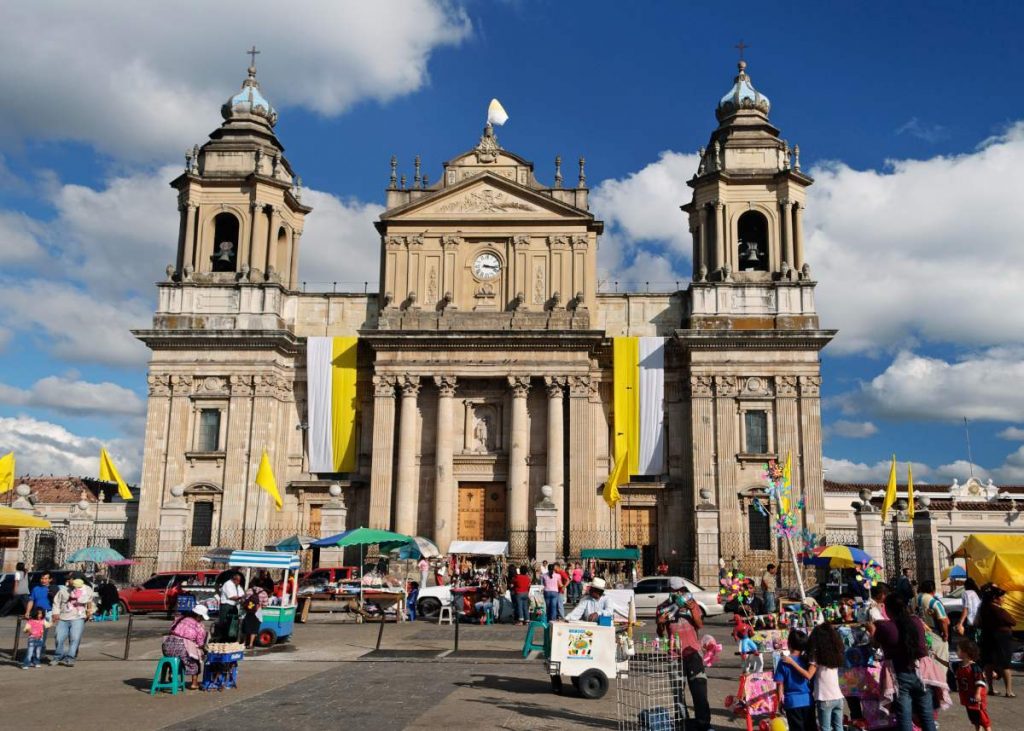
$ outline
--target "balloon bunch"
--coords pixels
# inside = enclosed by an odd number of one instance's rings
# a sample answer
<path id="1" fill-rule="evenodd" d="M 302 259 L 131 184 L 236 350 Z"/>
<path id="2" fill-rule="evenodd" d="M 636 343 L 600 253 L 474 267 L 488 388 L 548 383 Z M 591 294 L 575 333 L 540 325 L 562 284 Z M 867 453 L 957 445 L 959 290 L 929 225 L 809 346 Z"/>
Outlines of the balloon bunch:
<path id="1" fill-rule="evenodd" d="M 721 603 L 725 604 L 735 599 L 745 604 L 750 602 L 753 595 L 754 587 L 754 582 L 739 571 L 729 571 L 720 581 L 721 586 L 719 590 L 720 598 Z"/>
<path id="2" fill-rule="evenodd" d="M 704 635 L 701 641 L 702 659 L 705 667 L 711 667 L 716 661 L 719 655 L 722 651 L 723 647 L 715 638 L 710 635 Z"/>

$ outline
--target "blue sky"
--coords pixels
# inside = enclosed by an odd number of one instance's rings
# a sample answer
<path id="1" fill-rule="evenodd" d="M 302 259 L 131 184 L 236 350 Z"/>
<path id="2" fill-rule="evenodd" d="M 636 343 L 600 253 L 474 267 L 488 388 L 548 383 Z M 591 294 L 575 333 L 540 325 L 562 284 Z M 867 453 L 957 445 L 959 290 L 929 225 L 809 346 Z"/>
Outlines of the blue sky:
<path id="1" fill-rule="evenodd" d="M 1024 483 L 1024 345 L 1024 298 L 1016 284 L 1024 275 L 1017 244 L 1024 222 L 1018 201 L 1024 185 L 1024 103 L 1013 85 L 1021 63 L 1018 34 L 1024 10 L 1014 3 L 733 3 L 473 2 L 301 3 L 271 25 L 263 19 L 280 7 L 264 1 L 205 4 L 190 0 L 168 8 L 63 3 L 9 10 L 12 41 L 0 50 L 0 91 L 6 101 L 0 134 L 0 312 L 0 449 L 16 448 L 21 468 L 34 472 L 93 472 L 101 440 L 137 475 L 144 414 L 145 349 L 133 342 L 126 328 L 146 325 L 155 299 L 154 283 L 173 256 L 177 226 L 170 180 L 183 163 L 183 151 L 219 125 L 219 106 L 242 81 L 249 43 L 262 48 L 258 63 L 265 93 L 280 111 L 278 134 L 315 207 L 303 240 L 303 276 L 355 282 L 374 278 L 377 243 L 371 221 L 379 212 L 392 153 L 411 177 L 413 155 L 421 154 L 425 173 L 436 180 L 442 161 L 475 144 L 489 98 L 500 97 L 512 118 L 498 133 L 503 146 L 534 161 L 540 178 L 550 180 L 554 155 L 562 155 L 566 180 L 575 180 L 577 156 L 585 155 L 595 211 L 609 223 L 601 251 L 602 278 L 665 287 L 688 276 L 688 236 L 678 205 L 686 201 L 695 152 L 714 128 L 714 105 L 731 84 L 741 38 L 754 85 L 772 100 L 771 120 L 801 151 L 802 167 L 816 177 L 808 223 L 809 249 L 823 325 L 842 330 L 823 360 L 827 476 L 836 479 L 882 479 L 890 453 L 914 462 L 916 479 L 946 482 L 968 474 L 962 417 L 970 415 L 975 471 L 1000 483 Z"/>

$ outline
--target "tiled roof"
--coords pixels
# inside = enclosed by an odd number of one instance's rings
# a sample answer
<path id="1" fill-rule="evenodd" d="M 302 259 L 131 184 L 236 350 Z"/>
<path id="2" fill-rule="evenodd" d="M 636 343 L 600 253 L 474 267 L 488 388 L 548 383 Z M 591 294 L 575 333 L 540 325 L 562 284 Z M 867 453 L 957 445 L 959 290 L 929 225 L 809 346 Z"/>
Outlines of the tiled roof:
<path id="1" fill-rule="evenodd" d="M 15 479 L 15 485 L 26 484 L 31 488 L 34 502 L 38 504 L 54 504 L 77 503 L 81 498 L 84 490 L 87 502 L 96 502 L 99 491 L 103 492 L 105 502 L 120 501 L 116 485 L 90 478 L 67 476 L 22 476 Z M 133 493 L 138 496 L 137 488 L 129 486 Z"/>

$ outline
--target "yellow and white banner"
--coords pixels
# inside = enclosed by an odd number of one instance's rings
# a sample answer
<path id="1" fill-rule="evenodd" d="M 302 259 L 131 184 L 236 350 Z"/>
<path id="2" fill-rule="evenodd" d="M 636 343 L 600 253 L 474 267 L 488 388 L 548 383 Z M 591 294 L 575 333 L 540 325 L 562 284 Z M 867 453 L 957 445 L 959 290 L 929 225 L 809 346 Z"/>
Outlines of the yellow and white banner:
<path id="1" fill-rule="evenodd" d="M 307 341 L 307 379 L 308 441 L 310 472 L 318 473 L 354 472 L 356 468 L 356 431 L 357 425 L 356 390 L 358 338 L 354 337 L 309 337 Z"/>
<path id="2" fill-rule="evenodd" d="M 630 336 L 613 338 L 613 349 L 615 461 L 627 454 L 627 475 L 659 475 L 664 472 L 665 456 L 664 411 L 664 379 L 665 337 L 634 337 Z"/>

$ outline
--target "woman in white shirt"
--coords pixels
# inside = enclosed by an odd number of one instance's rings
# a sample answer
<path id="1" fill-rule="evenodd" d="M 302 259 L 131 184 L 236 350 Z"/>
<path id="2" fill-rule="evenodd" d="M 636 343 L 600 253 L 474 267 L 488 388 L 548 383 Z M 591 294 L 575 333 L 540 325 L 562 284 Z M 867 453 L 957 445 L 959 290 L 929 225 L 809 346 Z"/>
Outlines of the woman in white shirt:
<path id="1" fill-rule="evenodd" d="M 977 616 L 981 603 L 979 589 L 974 579 L 969 578 L 965 580 L 962 598 L 963 606 L 959 621 L 956 627 L 957 632 L 962 636 L 973 641 L 978 642 Z"/>
<path id="2" fill-rule="evenodd" d="M 840 689 L 838 669 L 845 664 L 845 653 L 843 641 L 834 627 L 826 622 L 815 627 L 810 636 L 809 643 L 811 658 L 810 672 L 814 678 L 814 695 L 819 731 L 843 731 L 843 723 L 844 697 Z"/>

